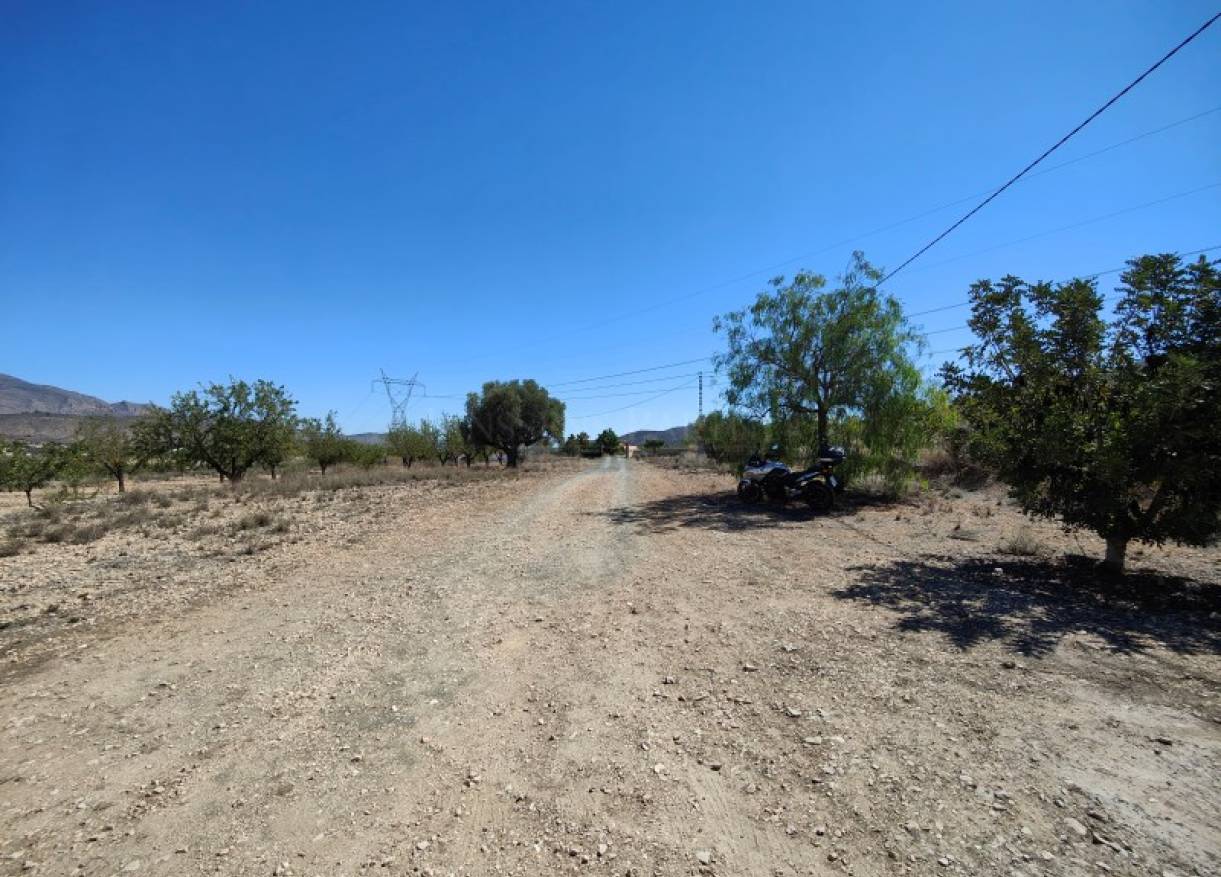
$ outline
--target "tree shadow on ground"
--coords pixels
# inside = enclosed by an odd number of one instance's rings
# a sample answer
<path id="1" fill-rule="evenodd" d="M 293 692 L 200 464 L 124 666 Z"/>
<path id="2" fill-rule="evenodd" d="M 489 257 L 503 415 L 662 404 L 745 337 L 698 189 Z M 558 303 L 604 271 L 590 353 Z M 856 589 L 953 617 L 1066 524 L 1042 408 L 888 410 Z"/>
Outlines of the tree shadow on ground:
<path id="1" fill-rule="evenodd" d="M 592 513 L 619 525 L 635 526 L 648 532 L 685 527 L 734 532 L 764 528 L 825 517 L 850 514 L 863 507 L 889 504 L 889 502 L 868 494 L 847 493 L 837 497 L 835 507 L 830 513 L 814 514 L 804 504 L 795 502 L 784 507 L 768 502 L 749 504 L 742 502 L 732 491 L 712 494 L 686 494 L 666 497 L 648 502 L 613 508 L 608 511 Z"/>
<path id="2" fill-rule="evenodd" d="M 987 641 L 998 641 L 1014 652 L 1030 657 L 1048 654 L 1066 634 L 1082 632 L 1099 637 L 1114 651 L 1131 653 L 1159 645 L 1186 654 L 1221 653 L 1221 627 L 1215 622 L 1221 607 L 1221 585 L 1140 570 L 1121 577 L 1104 574 L 1088 558 L 1074 557 L 1060 561 L 934 558 L 926 560 L 902 560 L 883 565 L 849 568 L 860 572 L 860 581 L 833 593 L 833 597 L 884 606 L 901 614 L 896 626 L 900 631 L 938 631 L 963 650 Z"/>

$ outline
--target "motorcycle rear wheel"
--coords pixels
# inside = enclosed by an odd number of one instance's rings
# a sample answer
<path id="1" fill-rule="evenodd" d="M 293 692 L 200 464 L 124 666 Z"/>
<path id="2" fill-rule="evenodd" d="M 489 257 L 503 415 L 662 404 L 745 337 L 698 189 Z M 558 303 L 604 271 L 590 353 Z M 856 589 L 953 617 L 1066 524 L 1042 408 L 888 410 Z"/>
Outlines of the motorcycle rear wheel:
<path id="1" fill-rule="evenodd" d="M 803 498 L 811 510 L 816 513 L 825 513 L 831 510 L 834 504 L 834 493 L 828 485 L 820 481 L 815 481 L 806 487 Z"/>

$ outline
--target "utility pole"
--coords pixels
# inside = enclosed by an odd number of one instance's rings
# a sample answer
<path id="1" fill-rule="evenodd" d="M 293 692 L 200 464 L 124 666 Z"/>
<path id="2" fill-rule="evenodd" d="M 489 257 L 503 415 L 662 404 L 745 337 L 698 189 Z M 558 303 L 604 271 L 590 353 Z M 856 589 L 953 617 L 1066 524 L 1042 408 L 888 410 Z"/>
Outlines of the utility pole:
<path id="1" fill-rule="evenodd" d="M 392 414 L 390 424 L 391 428 L 405 426 L 407 422 L 406 414 L 408 404 L 414 390 L 418 387 L 426 392 L 426 388 L 417 380 L 418 372 L 409 379 L 389 377 L 384 370 L 380 370 L 381 377 L 373 380 L 372 385 L 382 384 L 389 400 Z"/>
<path id="2" fill-rule="evenodd" d="M 699 373 L 699 418 L 703 418 L 703 375 L 702 370 Z"/>

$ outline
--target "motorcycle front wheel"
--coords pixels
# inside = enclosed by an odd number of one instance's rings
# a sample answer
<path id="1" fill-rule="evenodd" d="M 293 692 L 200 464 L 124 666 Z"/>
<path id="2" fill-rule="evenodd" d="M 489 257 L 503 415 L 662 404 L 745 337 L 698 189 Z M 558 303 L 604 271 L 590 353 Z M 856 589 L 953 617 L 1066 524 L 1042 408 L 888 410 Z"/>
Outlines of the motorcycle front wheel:
<path id="1" fill-rule="evenodd" d="M 834 503 L 834 493 L 828 485 L 821 481 L 814 481 L 807 486 L 804 493 L 804 499 L 811 510 L 816 513 L 824 513 L 830 511 Z"/>
<path id="2" fill-rule="evenodd" d="M 757 503 L 762 497 L 762 493 L 758 485 L 751 481 L 743 481 L 738 486 L 737 492 L 740 500 L 749 504 Z"/>

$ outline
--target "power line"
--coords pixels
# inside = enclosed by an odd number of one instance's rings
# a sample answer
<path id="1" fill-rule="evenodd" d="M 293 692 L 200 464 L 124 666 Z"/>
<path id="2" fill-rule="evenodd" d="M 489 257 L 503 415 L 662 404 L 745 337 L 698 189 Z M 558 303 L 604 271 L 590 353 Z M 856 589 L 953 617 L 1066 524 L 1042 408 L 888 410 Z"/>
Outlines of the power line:
<path id="1" fill-rule="evenodd" d="M 648 390 L 642 390 L 598 395 L 580 396 L 557 396 L 566 402 L 575 401 L 582 401 L 625 397 L 646 395 L 657 392 L 657 388 L 653 388 Z M 681 386 L 676 386 L 668 389 L 681 389 Z"/>
<path id="2" fill-rule="evenodd" d="M 581 392 L 590 391 L 595 391 L 630 386 L 636 386 L 646 384 L 670 381 L 690 377 L 697 377 L 700 372 L 690 372 L 688 373 L 676 374 L 653 378 L 644 379 L 637 381 L 633 381 L 609 384 L 590 387 L 582 387 L 577 390 Z"/>
<path id="3" fill-rule="evenodd" d="M 566 386 L 593 382 L 606 379 L 628 376 L 681 366 L 709 361 L 713 357 L 701 357 L 657 366 L 598 376 L 564 382 L 552 383 L 550 387 Z"/>
<path id="4" fill-rule="evenodd" d="M 1092 280 L 1105 275 L 1126 270 L 1129 266 L 1125 266 L 1108 269 L 1090 274 L 1074 275 L 1079 278 Z M 921 333 L 926 336 L 951 332 L 970 328 L 968 323 L 954 326 Z M 1199 255 L 1221 249 L 1221 245 L 1214 246 L 1177 254 L 1181 257 Z M 968 301 L 923 312 L 926 313 L 970 306 L 972 302 Z M 923 356 L 933 356 L 944 353 L 961 350 L 961 348 L 950 348 L 927 352 Z M 1112 301 L 1120 297 L 1119 293 L 1113 292 L 1102 297 L 1103 302 Z"/>
<path id="5" fill-rule="evenodd" d="M 987 247 L 923 266 L 919 270 L 927 270 L 943 266 L 958 261 L 1051 235 L 1079 228 L 1119 216 L 1156 206 L 1216 188 L 1221 186 L 1221 182 L 1215 182 L 1161 198 L 1128 207 L 1066 225 Z"/>
<path id="6" fill-rule="evenodd" d="M 572 416 L 570 420 L 578 420 L 604 416 L 639 406 L 650 402 L 665 395 L 695 386 L 694 381 L 681 386 L 671 388 L 646 399 L 617 408 L 599 412 Z"/>
<path id="7" fill-rule="evenodd" d="M 904 316 L 911 318 L 967 307 L 971 304 L 969 300 L 910 313 Z M 1126 265 L 1079 276 L 1091 279 L 1126 270 L 1129 266 Z M 1177 254 L 1183 257 L 1199 255 L 1221 249 L 1221 244 Z"/>
<path id="8" fill-rule="evenodd" d="M 878 285 L 884 283 L 955 230 L 1011 186 L 1114 104 L 1214 23 L 1221 15 L 1221 11 L 1212 17 L 1117 93 L 1069 132 L 968 212 L 882 278 Z"/>

